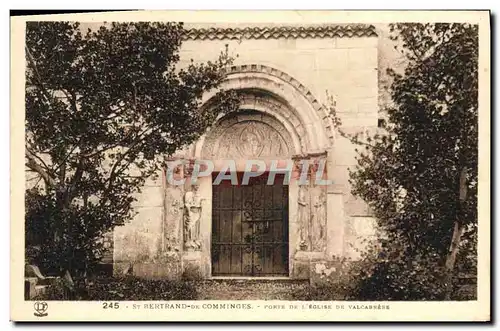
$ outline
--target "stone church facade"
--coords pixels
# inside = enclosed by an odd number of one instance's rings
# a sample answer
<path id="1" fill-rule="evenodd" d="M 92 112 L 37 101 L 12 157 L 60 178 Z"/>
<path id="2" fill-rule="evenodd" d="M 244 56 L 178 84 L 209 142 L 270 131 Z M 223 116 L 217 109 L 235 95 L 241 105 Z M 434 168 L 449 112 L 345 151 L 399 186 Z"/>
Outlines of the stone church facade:
<path id="1" fill-rule="evenodd" d="M 355 146 L 337 133 L 325 105 L 331 95 L 344 131 L 351 133 L 377 130 L 380 114 L 380 51 L 382 43 L 379 29 L 371 25 L 277 26 L 247 26 L 237 25 L 188 26 L 180 55 L 180 65 L 188 65 L 192 59 L 196 62 L 215 60 L 226 45 L 235 62 L 228 72 L 222 88 L 239 90 L 242 97 L 240 110 L 220 118 L 198 142 L 171 157 L 172 164 L 182 164 L 174 173 L 180 178 L 189 178 L 196 160 L 214 160 L 213 176 L 224 169 L 221 160 L 234 159 L 239 177 L 246 171 L 244 161 L 249 159 L 263 161 L 268 169 L 274 160 L 292 161 L 293 169 L 300 171 L 301 162 L 306 160 L 313 165 L 325 164 L 325 175 L 332 183 L 318 186 L 312 179 L 306 186 L 292 180 L 287 183 L 280 175 L 273 186 L 265 185 L 266 172 L 261 179 L 255 177 L 247 186 L 226 184 L 214 185 L 212 176 L 200 177 L 196 184 L 171 185 L 164 172 L 156 179 L 148 181 L 135 205 L 136 217 L 128 224 L 115 228 L 111 241 L 115 274 L 132 273 L 140 277 L 177 279 L 184 278 L 206 279 L 216 277 L 285 277 L 295 279 L 309 279 L 313 271 L 337 258 L 358 258 L 361 239 L 374 234 L 372 214 L 364 203 L 351 195 L 347 169 L 355 166 Z"/>

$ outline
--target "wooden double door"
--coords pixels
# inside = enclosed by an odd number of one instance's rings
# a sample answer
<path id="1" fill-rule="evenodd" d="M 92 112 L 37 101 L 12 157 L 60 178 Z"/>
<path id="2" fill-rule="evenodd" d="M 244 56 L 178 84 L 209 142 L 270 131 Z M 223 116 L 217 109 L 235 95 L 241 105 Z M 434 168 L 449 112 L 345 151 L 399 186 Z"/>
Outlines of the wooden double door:
<path id="1" fill-rule="evenodd" d="M 232 185 L 229 180 L 223 181 L 218 185 L 213 185 L 212 218 L 212 242 L 211 246 L 212 266 L 212 275 L 217 276 L 288 276 L 288 186 L 283 184 L 283 176 L 276 174 L 274 185 L 267 185 L 268 173 L 250 179 L 248 185 L 241 185 L 243 173 L 238 173 L 238 185 Z"/>

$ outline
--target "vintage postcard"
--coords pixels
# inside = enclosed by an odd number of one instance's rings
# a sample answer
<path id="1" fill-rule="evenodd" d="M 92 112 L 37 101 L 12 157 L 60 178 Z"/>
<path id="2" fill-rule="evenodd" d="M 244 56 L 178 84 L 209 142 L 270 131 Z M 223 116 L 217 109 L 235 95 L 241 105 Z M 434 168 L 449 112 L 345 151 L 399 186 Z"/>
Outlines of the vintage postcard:
<path id="1" fill-rule="evenodd" d="M 11 320 L 23 321 L 490 321 L 490 13 L 486 11 L 141 11 L 11 17 Z"/>

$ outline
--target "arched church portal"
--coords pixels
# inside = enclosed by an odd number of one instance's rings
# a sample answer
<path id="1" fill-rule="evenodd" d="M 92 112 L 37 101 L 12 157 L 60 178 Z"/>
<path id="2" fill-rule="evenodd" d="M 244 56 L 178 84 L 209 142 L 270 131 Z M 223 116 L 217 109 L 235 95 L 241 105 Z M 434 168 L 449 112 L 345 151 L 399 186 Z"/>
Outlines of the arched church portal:
<path id="1" fill-rule="evenodd" d="M 231 277 L 285 276 L 300 277 L 298 256 L 324 256 L 326 244 L 326 186 L 317 185 L 312 179 L 302 185 L 297 179 L 302 170 L 300 161 L 306 159 L 314 170 L 321 161 L 326 161 L 328 149 L 331 145 L 333 137 L 329 119 L 313 97 L 302 85 L 284 74 L 263 66 L 243 66 L 238 70 L 233 68 L 222 88 L 238 90 L 242 98 L 239 110 L 220 117 L 207 134 L 190 149 L 186 158 L 191 166 L 195 160 L 211 160 L 215 165 L 211 176 L 200 178 L 194 187 L 166 187 L 177 196 L 189 195 L 189 199 L 199 201 L 200 213 L 196 217 L 196 226 L 189 217 L 189 211 L 184 211 L 184 227 L 178 231 L 184 233 L 176 243 L 179 248 L 184 272 L 194 269 L 203 278 L 226 276 Z M 266 165 L 266 171 L 261 176 L 251 179 L 247 185 L 241 185 L 247 160 L 257 160 Z M 215 185 L 214 180 L 221 171 L 228 172 L 227 160 L 234 161 L 233 173 L 238 179 L 236 184 L 227 179 Z M 282 170 L 288 170 L 287 174 L 270 172 L 273 162 Z M 188 177 L 193 168 L 188 165 L 182 175 Z M 272 185 L 266 185 L 269 176 L 276 177 Z M 306 176 L 312 176 L 312 169 Z"/>

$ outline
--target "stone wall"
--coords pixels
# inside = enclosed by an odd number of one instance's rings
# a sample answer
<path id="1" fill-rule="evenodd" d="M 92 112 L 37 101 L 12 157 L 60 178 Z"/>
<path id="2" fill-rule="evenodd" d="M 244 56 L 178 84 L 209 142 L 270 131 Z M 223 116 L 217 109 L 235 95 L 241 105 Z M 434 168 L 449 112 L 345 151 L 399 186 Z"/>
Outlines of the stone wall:
<path id="1" fill-rule="evenodd" d="M 284 85 L 277 85 L 278 92 L 283 92 L 285 98 L 306 98 L 309 104 L 321 105 L 326 103 L 328 94 L 334 98 L 337 114 L 341 118 L 344 130 L 351 133 L 376 130 L 379 116 L 379 61 L 379 37 L 370 32 L 346 35 L 334 33 L 331 37 L 322 38 L 318 33 L 276 38 L 261 32 L 259 37 L 239 35 L 240 39 L 231 39 L 225 31 L 222 35 L 204 33 L 205 37 L 196 36 L 194 40 L 187 38 L 182 45 L 179 67 L 184 67 L 193 62 L 215 61 L 226 48 L 235 59 L 235 68 L 271 68 L 277 80 L 286 81 L 297 89 L 286 89 Z M 172 215 L 175 208 L 182 208 L 180 200 L 185 191 L 176 192 L 167 189 L 165 182 L 160 179 L 151 182 L 145 187 L 137 203 L 137 215 L 130 223 L 116 229 L 114 235 L 114 250 L 115 272 L 121 273 L 125 270 L 144 276 L 164 277 L 168 275 L 176 277 L 190 267 L 193 258 L 203 264 L 210 264 L 210 258 L 200 253 L 183 254 L 181 244 L 182 238 L 179 226 L 166 221 L 165 215 Z M 355 257 L 361 245 L 358 236 L 373 233 L 372 221 L 369 210 L 365 204 L 351 195 L 348 180 L 348 168 L 356 165 L 354 147 L 348 140 L 337 135 L 323 147 L 326 153 L 328 177 L 335 183 L 326 189 L 327 210 L 326 233 L 326 244 L 310 254 L 294 253 L 292 258 L 298 261 L 293 272 L 301 278 L 308 276 L 312 261 L 328 260 L 332 256 L 344 256 Z M 326 132 L 331 129 L 326 122 L 311 123 L 302 124 L 303 132 Z M 290 207 L 290 226 L 295 227 L 297 214 L 296 207 Z M 198 147 L 193 146 L 175 156 L 183 158 Z M 297 102 L 295 109 L 299 113 L 308 111 Z M 171 192 L 180 196 L 175 199 L 164 199 Z M 238 84 L 244 84 L 246 72 L 242 72 Z M 201 270 L 202 277 L 210 276 L 208 270 Z M 291 187 L 292 194 L 298 194 L 297 190 Z M 290 205 L 297 203 L 290 198 Z M 203 231 L 211 231 L 208 225 Z M 290 247 L 291 254 L 297 248 Z M 253 72 L 255 78 L 260 74 Z M 233 26 L 235 30 L 242 26 Z"/>
<path id="2" fill-rule="evenodd" d="M 114 254 L 113 258 L 115 266 L 115 273 L 132 272 L 131 266 L 135 266 L 135 273 L 141 268 L 140 265 L 150 263 L 155 263 L 161 259 L 163 254 L 164 234 L 163 228 L 164 204 L 164 188 L 162 182 L 162 176 L 155 180 L 148 180 L 134 205 L 134 209 L 136 213 L 135 217 L 128 223 L 122 226 L 119 226 L 114 229 Z"/>

